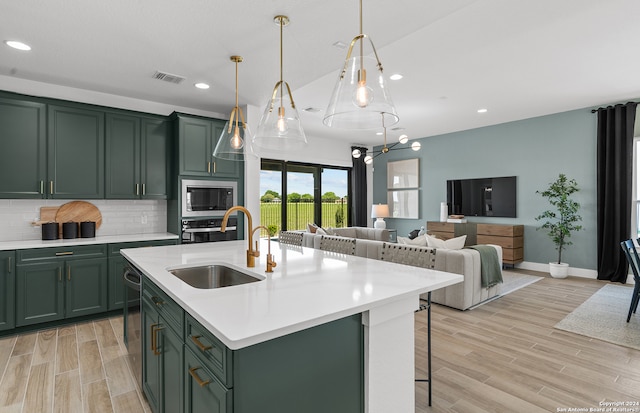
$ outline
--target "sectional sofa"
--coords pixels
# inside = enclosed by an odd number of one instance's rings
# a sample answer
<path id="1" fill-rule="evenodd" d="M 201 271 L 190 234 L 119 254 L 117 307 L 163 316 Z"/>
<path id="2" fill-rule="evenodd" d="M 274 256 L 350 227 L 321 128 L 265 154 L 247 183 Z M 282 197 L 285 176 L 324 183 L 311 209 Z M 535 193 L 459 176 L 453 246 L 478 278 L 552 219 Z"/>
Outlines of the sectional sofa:
<path id="1" fill-rule="evenodd" d="M 489 288 L 482 287 L 481 272 L 481 256 L 477 250 L 467 248 L 455 250 L 442 248 L 420 247 L 434 250 L 435 261 L 429 266 L 434 269 L 464 275 L 464 282 L 432 292 L 432 302 L 458 309 L 464 310 L 500 294 L 501 283 Z M 385 229 L 380 229 L 359 227 L 336 228 L 327 234 L 306 232 L 302 233 L 301 246 L 319 249 L 323 238 L 350 238 L 355 240 L 354 255 L 374 259 L 382 259 L 383 244 L 389 242 L 389 232 Z M 498 257 L 498 262 L 502 262 L 502 250 L 500 246 L 492 245 L 496 250 Z"/>

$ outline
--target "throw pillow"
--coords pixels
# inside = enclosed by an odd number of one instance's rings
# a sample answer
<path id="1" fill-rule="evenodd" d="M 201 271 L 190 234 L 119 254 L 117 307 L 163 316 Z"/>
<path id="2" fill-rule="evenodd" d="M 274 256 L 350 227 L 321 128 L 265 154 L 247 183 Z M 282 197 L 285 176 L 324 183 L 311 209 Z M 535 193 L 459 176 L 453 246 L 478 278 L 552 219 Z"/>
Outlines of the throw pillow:
<path id="1" fill-rule="evenodd" d="M 419 233 L 419 230 L 416 229 L 416 230 L 411 231 L 408 236 L 409 239 L 413 239 L 417 237 Z"/>
<path id="2" fill-rule="evenodd" d="M 435 248 L 440 248 L 454 250 L 458 250 L 464 248 L 465 243 L 466 239 L 466 235 L 461 236 L 447 240 L 442 240 L 430 235 L 426 234 L 425 236 L 427 241 L 427 246 Z"/>
<path id="3" fill-rule="evenodd" d="M 328 235 L 326 231 L 322 228 L 321 227 L 317 227 L 316 231 L 315 233 L 319 235 Z"/>
<path id="4" fill-rule="evenodd" d="M 397 240 L 399 244 L 407 245 L 422 246 L 427 246 L 427 241 L 426 237 L 423 235 L 412 239 L 405 237 L 397 236 Z"/>
<path id="5" fill-rule="evenodd" d="M 326 235 L 335 236 L 337 235 L 335 230 L 331 227 L 327 227 L 329 228 L 323 228 L 326 233 Z"/>
<path id="6" fill-rule="evenodd" d="M 310 233 L 316 233 L 317 229 L 318 229 L 317 225 L 312 223 L 308 223 L 307 226 L 307 231 Z"/>

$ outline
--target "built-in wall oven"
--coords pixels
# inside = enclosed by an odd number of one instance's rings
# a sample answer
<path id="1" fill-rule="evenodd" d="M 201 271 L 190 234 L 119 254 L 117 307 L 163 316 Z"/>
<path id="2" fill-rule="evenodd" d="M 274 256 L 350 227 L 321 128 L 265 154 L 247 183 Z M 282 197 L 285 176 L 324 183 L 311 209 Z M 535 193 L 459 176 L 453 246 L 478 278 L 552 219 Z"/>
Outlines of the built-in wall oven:
<path id="1" fill-rule="evenodd" d="M 181 243 L 185 244 L 222 241 L 237 240 L 237 217 L 229 217 L 225 233 L 221 231 L 222 223 L 222 218 L 196 219 L 182 219 Z"/>
<path id="2" fill-rule="evenodd" d="M 237 204 L 237 183 L 233 181 L 217 181 L 202 179 L 183 179 L 181 185 L 182 218 L 221 216 L 230 208 Z"/>

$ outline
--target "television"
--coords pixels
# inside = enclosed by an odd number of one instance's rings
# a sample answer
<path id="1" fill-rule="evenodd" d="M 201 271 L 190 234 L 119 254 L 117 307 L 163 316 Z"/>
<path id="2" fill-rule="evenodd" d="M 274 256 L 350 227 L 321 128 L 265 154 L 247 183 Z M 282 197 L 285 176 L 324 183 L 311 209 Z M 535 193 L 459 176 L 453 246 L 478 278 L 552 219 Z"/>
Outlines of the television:
<path id="1" fill-rule="evenodd" d="M 452 180 L 447 180 L 447 201 L 449 214 L 472 216 L 503 217 L 516 218 L 516 176 L 510 176 L 508 177 L 502 177 Z"/>

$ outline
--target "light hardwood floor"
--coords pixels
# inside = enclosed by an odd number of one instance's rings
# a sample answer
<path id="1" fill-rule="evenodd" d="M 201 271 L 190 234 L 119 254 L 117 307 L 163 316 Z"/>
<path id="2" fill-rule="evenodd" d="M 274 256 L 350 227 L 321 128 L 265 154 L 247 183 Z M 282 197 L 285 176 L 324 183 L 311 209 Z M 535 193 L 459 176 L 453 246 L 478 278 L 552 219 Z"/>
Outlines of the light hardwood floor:
<path id="1" fill-rule="evenodd" d="M 601 401 L 618 402 L 640 402 L 640 351 L 630 349 L 555 329 L 554 325 L 607 283 L 573 277 L 563 280 L 547 278 L 473 310 L 463 312 L 433 305 L 433 407 L 427 407 L 426 395 L 427 384 L 416 384 L 416 413 L 451 412 L 467 413 L 500 412 L 511 413 L 556 412 L 563 408 L 598 408 Z M 0 413 L 87 412 L 149 412 L 149 408 L 137 389 L 126 363 L 126 350 L 122 341 L 122 317 L 106 319 L 0 339 Z M 426 311 L 416 314 L 416 375 L 424 378 L 426 363 Z"/>
<path id="2" fill-rule="evenodd" d="M 433 407 L 427 407 L 426 384 L 416 384 L 416 412 L 457 412 L 472 413 L 495 412 L 557 412 L 563 409 L 587 409 L 574 411 L 590 411 L 601 407 L 600 402 L 628 402 L 629 412 L 640 412 L 640 365 L 640 351 L 552 328 L 553 326 L 607 283 L 583 278 L 552 279 L 547 276 L 542 280 L 477 308 L 464 312 L 434 305 L 432 315 L 433 374 Z M 423 377 L 426 364 L 426 314 L 416 314 L 416 374 Z"/>
<path id="3" fill-rule="evenodd" d="M 64 413 L 112 413 L 151 412 L 137 388 L 126 361 L 126 348 L 122 340 L 122 317 L 109 318 L 14 336 L 0 339 L 0 413 L 45 413 L 49 412 Z"/>

